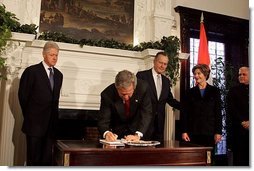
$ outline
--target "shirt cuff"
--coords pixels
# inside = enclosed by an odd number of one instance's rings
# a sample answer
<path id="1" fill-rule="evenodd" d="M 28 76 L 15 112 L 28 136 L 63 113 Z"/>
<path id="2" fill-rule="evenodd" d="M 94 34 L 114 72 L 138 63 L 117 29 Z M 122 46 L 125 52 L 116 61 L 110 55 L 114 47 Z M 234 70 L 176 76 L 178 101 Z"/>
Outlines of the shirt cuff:
<path id="1" fill-rule="evenodd" d="M 141 132 L 137 131 L 135 132 L 141 139 L 143 136 L 143 134 Z"/>
<path id="2" fill-rule="evenodd" d="M 105 139 L 106 134 L 111 131 L 105 131 L 103 135 L 104 140 Z"/>

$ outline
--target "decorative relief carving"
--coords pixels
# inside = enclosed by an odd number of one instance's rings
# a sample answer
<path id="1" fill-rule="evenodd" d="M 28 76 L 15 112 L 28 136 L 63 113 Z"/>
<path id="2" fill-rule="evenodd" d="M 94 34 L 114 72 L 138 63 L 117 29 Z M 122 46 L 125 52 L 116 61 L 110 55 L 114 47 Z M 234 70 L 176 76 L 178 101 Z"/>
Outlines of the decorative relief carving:
<path id="1" fill-rule="evenodd" d="M 9 41 L 5 50 L 3 56 L 6 57 L 6 67 L 7 79 L 11 79 L 17 77 L 20 69 L 21 69 L 22 55 L 23 48 L 25 47 L 25 43 L 23 42 L 13 41 Z"/>
<path id="2" fill-rule="evenodd" d="M 166 7 L 167 3 L 166 5 L 166 0 L 155 0 L 155 11 L 158 13 L 165 13 L 166 11 Z"/>
<path id="3" fill-rule="evenodd" d="M 173 26 L 174 17 L 172 16 L 171 15 L 171 2 L 167 0 L 154 0 L 155 6 L 153 17 L 154 23 L 154 40 L 159 40 L 164 36 L 170 36 L 171 34 L 171 30 Z"/>
<path id="4" fill-rule="evenodd" d="M 168 19 L 163 18 L 159 18 L 157 17 L 154 22 L 155 24 L 154 28 L 155 27 L 154 39 L 156 40 L 160 40 L 163 36 L 170 36 L 171 26 L 171 21 Z"/>
<path id="5" fill-rule="evenodd" d="M 145 39 L 145 34 L 146 18 L 146 0 L 136 0 L 135 3 L 136 11 L 135 9 L 134 18 L 134 44 L 137 44 L 144 41 Z"/>

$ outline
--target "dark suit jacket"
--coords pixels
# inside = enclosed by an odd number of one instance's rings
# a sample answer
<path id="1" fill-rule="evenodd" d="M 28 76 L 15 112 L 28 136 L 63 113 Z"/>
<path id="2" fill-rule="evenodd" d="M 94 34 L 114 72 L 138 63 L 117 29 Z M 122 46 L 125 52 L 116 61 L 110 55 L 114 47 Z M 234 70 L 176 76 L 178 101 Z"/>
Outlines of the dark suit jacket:
<path id="1" fill-rule="evenodd" d="M 227 130 L 228 132 L 227 137 L 228 147 L 232 149 L 232 146 L 234 151 L 236 147 L 238 149 L 244 148 L 240 146 L 249 146 L 249 130 L 242 127 L 241 122 L 244 121 L 248 121 L 249 119 L 249 85 L 239 84 L 238 86 L 232 87 L 228 93 L 227 100 L 227 126 L 228 124 Z"/>
<path id="2" fill-rule="evenodd" d="M 214 134 L 222 134 L 222 128 L 221 101 L 220 90 L 217 88 L 208 84 L 206 85 L 204 97 L 202 97 L 198 86 L 196 86 L 190 89 L 186 92 L 186 96 L 184 100 L 183 99 L 184 105 L 184 111 L 181 117 L 181 123 L 182 133 L 186 132 L 190 135 L 197 135 L 214 136 Z"/>
<path id="3" fill-rule="evenodd" d="M 18 94 L 19 100 L 21 107 L 24 119 L 23 123 L 22 130 L 25 134 L 32 136 L 43 136 L 47 133 L 53 133 L 54 127 L 58 118 L 58 111 L 60 91 L 62 84 L 63 75 L 58 69 L 54 68 L 54 90 L 52 91 L 50 86 L 50 82 L 48 76 L 41 61 L 41 63 L 27 67 L 21 76 Z"/>
<path id="4" fill-rule="evenodd" d="M 98 125 L 99 131 L 102 136 L 105 131 L 109 130 L 117 134 L 119 138 L 123 138 L 126 134 L 133 134 L 137 131 L 143 133 L 143 139 L 147 139 L 146 133 L 151 122 L 152 118 L 152 109 L 149 91 L 148 90 L 148 85 L 144 81 L 137 79 L 137 85 L 131 98 L 130 99 L 130 109 L 131 117 L 129 120 L 125 115 L 124 105 L 123 101 L 118 94 L 116 87 L 115 89 L 115 84 L 112 84 L 102 91 L 101 96 L 101 102 L 99 114 Z"/>
<path id="5" fill-rule="evenodd" d="M 177 109 L 181 108 L 180 102 L 175 99 L 174 98 L 171 92 L 170 83 L 170 81 L 166 76 L 162 75 L 162 91 L 159 100 L 157 98 L 157 94 L 155 84 L 152 73 L 152 69 L 148 69 L 150 70 L 141 71 L 137 73 L 137 78 L 144 80 L 149 84 L 149 89 L 151 96 L 152 106 L 153 112 L 156 117 L 155 123 L 150 127 L 150 133 L 153 134 L 153 138 L 158 139 L 163 139 L 164 133 L 165 113 L 165 106 L 167 102 L 170 106 L 171 106 Z M 155 130 L 152 130 L 154 126 Z"/>

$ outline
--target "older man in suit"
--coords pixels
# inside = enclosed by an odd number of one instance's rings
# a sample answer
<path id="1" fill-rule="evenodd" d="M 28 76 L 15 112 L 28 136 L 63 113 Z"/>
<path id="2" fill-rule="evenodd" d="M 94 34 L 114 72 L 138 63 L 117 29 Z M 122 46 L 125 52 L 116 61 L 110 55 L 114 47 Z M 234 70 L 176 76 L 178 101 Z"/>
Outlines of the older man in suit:
<path id="1" fill-rule="evenodd" d="M 249 67 L 244 66 L 239 68 L 238 77 L 239 84 L 231 88 L 228 93 L 227 100 L 227 132 L 228 130 L 227 139 L 228 146 L 233 152 L 233 165 L 238 166 L 250 166 L 249 152 L 250 148 L 249 147 L 249 129 L 250 125 L 249 118 L 249 103 L 250 99 L 249 94 L 249 79 L 250 81 Z"/>
<path id="2" fill-rule="evenodd" d="M 152 119 L 152 109 L 150 95 L 148 89 L 148 84 L 142 80 L 136 79 L 135 75 L 129 71 L 123 70 L 116 75 L 115 82 L 102 91 L 101 96 L 101 103 L 100 107 L 98 125 L 99 131 L 102 137 L 109 141 L 113 141 L 119 138 L 124 138 L 129 141 L 137 141 L 142 138 L 147 140 L 147 131 Z"/>
<path id="3" fill-rule="evenodd" d="M 176 100 L 173 96 L 171 92 L 170 85 L 170 81 L 167 77 L 163 75 L 167 67 L 168 61 L 168 57 L 165 52 L 158 52 L 155 57 L 153 62 L 155 66 L 151 69 L 143 71 L 139 71 L 136 75 L 137 75 L 137 78 L 144 80 L 149 84 L 149 89 L 151 96 L 152 106 L 154 117 L 154 121 L 150 127 L 149 131 L 151 136 L 153 140 L 163 141 L 164 139 L 164 134 L 165 112 L 165 106 L 167 102 L 170 106 L 171 106 L 177 109 L 181 108 L 180 102 Z"/>
<path id="4" fill-rule="evenodd" d="M 57 62 L 58 58 L 59 49 L 58 45 L 54 42 L 48 41 L 44 46 L 42 53 L 44 60 L 38 64 L 33 65 L 26 68 L 21 77 L 20 82 L 18 94 L 19 100 L 23 114 L 24 119 L 23 123 L 22 130 L 26 135 L 27 145 L 27 165 L 34 166 L 52 165 L 52 147 L 54 140 L 54 133 L 56 122 L 58 118 L 58 111 L 60 91 L 62 84 L 63 75 L 59 70 L 54 67 Z"/>

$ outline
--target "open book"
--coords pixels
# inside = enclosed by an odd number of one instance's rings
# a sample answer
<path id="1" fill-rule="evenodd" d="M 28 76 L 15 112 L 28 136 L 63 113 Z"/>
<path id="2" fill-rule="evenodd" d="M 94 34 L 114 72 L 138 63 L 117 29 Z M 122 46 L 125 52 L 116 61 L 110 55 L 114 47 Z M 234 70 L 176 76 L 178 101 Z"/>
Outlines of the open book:
<path id="1" fill-rule="evenodd" d="M 135 146 L 155 146 L 160 144 L 160 142 L 158 141 L 147 141 L 142 140 L 138 141 L 129 141 L 125 143 L 126 145 Z"/>
<path id="2" fill-rule="evenodd" d="M 115 141 L 107 141 L 104 139 L 100 139 L 100 143 L 114 146 L 125 146 L 125 144 L 121 141 L 123 140 L 118 139 Z"/>
<path id="3" fill-rule="evenodd" d="M 137 142 L 133 141 L 127 141 L 123 139 L 118 139 L 115 141 L 107 141 L 104 139 L 100 139 L 100 143 L 105 144 L 112 146 L 123 146 L 127 145 L 134 146 L 155 146 L 160 144 L 160 142 L 158 141 L 142 141 L 144 140 L 136 141 Z"/>

